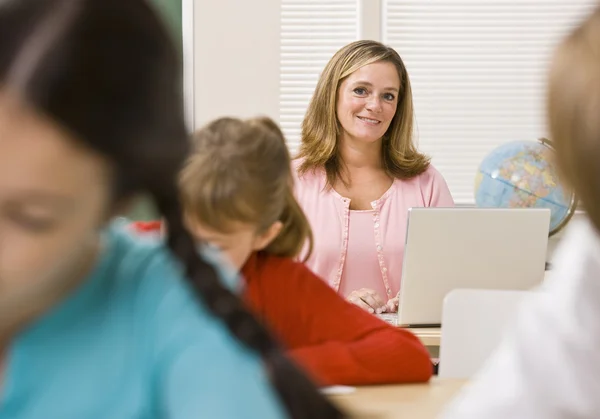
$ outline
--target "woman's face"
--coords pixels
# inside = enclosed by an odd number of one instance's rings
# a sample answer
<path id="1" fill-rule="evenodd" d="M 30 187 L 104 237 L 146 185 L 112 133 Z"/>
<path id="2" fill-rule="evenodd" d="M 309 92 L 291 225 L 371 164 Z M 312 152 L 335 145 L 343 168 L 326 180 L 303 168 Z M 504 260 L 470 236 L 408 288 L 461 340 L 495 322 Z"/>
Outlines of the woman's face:
<path id="1" fill-rule="evenodd" d="M 0 95 L 0 333 L 31 319 L 58 301 L 87 274 L 93 263 L 98 245 L 98 232 L 107 216 L 109 197 L 109 167 L 102 158 L 76 143 L 68 133 L 42 116 L 5 95 Z"/>
<path id="2" fill-rule="evenodd" d="M 343 80 L 338 91 L 336 111 L 338 120 L 342 128 L 342 140 L 358 141 L 372 143 L 381 139 L 387 130 L 396 112 L 400 85 L 400 79 L 395 65 L 389 62 L 376 62 L 362 67 Z"/>

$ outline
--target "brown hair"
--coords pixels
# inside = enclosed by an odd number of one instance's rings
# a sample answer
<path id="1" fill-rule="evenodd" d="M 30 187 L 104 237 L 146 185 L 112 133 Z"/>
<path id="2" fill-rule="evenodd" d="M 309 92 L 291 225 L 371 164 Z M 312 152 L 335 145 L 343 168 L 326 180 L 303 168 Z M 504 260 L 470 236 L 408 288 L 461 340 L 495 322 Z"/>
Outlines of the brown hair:
<path id="1" fill-rule="evenodd" d="M 547 110 L 551 139 L 556 150 L 557 159 L 562 176 L 574 190 L 585 206 L 587 214 L 597 229 L 600 230 L 600 15 L 600 8 L 596 10 L 582 22 L 556 49 L 553 59 L 548 80 Z"/>
<path id="2" fill-rule="evenodd" d="M 302 161 L 299 167 L 300 174 L 319 168 L 324 168 L 327 175 L 328 185 L 332 186 L 341 175 L 341 162 L 339 157 L 338 142 L 340 128 L 336 113 L 336 106 L 339 87 L 344 79 L 362 67 L 377 62 L 389 62 L 395 65 L 400 79 L 400 88 L 395 116 L 383 138 L 382 161 L 384 169 L 391 178 L 410 179 L 422 173 L 428 168 L 430 160 L 427 156 L 419 153 L 413 140 L 413 107 L 411 86 L 408 74 L 402 59 L 394 49 L 375 41 L 362 40 L 351 43 L 340 49 L 327 64 L 321 75 L 302 124 L 302 142 L 298 156 Z"/>
<path id="3" fill-rule="evenodd" d="M 180 175 L 180 187 L 184 208 L 190 218 L 218 231 L 226 231 L 233 220 L 257 225 L 260 233 L 277 221 L 281 221 L 283 226 L 281 231 L 265 250 L 269 254 L 288 257 L 296 257 L 308 239 L 309 253 L 312 248 L 312 233 L 307 219 L 293 195 L 293 180 L 291 172 L 290 156 L 282 132 L 270 118 L 258 118 L 245 121 L 232 118 L 221 118 L 209 124 L 194 134 L 193 141 L 195 149 Z"/>

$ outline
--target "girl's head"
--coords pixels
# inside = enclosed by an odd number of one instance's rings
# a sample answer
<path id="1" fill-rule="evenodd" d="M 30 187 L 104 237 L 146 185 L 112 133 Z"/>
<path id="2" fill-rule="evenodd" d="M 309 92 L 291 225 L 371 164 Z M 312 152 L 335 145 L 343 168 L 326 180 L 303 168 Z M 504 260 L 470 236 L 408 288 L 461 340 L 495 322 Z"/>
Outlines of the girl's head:
<path id="1" fill-rule="evenodd" d="M 147 193 L 152 196 L 168 225 L 168 246 L 182 262 L 193 289 L 211 312 L 220 319 L 239 341 L 262 356 L 275 386 L 293 417 L 338 417 L 337 411 L 325 401 L 303 375 L 288 362 L 265 330 L 246 310 L 241 302 L 221 285 L 213 269 L 198 257 L 193 240 L 184 227 L 177 189 L 177 177 L 188 153 L 188 140 L 183 118 L 180 59 L 165 30 L 144 0 L 5 0 L 0 5 L 0 333 L 17 327 L 54 303 L 75 280 L 83 280 L 93 261 L 98 241 L 98 232 L 109 218 L 138 193 Z"/>
<path id="2" fill-rule="evenodd" d="M 299 156 L 304 159 L 300 172 L 317 167 L 326 167 L 330 184 L 339 174 L 338 154 L 341 142 L 372 144 L 380 147 L 384 168 L 392 177 L 407 178 L 420 174 L 427 168 L 428 159 L 418 153 L 413 141 L 413 109 L 411 85 L 407 71 L 401 58 L 395 50 L 378 42 L 362 40 L 346 45 L 335 54 L 322 72 L 302 125 L 302 144 Z"/>
<path id="3" fill-rule="evenodd" d="M 222 118 L 211 123 L 194 135 L 194 150 L 180 176 L 180 187 L 187 222 L 190 229 L 197 238 L 211 243 L 226 253 L 239 270 L 252 252 L 262 250 L 274 255 L 292 257 L 298 254 L 307 240 L 311 241 L 311 233 L 308 221 L 293 196 L 293 185 L 289 153 L 282 133 L 272 119 L 258 118 L 245 121 L 231 118 Z"/>
<path id="4" fill-rule="evenodd" d="M 98 232 L 110 217 L 123 208 L 136 193 L 147 190 L 160 200 L 164 210 L 178 207 L 169 200 L 176 172 L 187 151 L 186 131 L 181 119 L 179 59 L 155 15 L 142 1 L 15 0 L 2 2 L 0 6 L 0 290 L 0 301 L 10 301 L 12 306 L 44 308 L 56 300 L 89 270 L 98 246 Z M 173 149 L 164 147 L 166 138 L 172 138 Z M 22 322 L 34 312 L 23 314 Z M 18 309 L 11 314 L 18 319 Z"/>
<path id="5" fill-rule="evenodd" d="M 547 105 L 550 133 L 557 152 L 558 163 L 564 177 L 582 201 L 589 217 L 598 230 L 600 230 L 600 17 L 600 8 L 593 13 L 560 44 L 555 53 L 550 70 Z"/>

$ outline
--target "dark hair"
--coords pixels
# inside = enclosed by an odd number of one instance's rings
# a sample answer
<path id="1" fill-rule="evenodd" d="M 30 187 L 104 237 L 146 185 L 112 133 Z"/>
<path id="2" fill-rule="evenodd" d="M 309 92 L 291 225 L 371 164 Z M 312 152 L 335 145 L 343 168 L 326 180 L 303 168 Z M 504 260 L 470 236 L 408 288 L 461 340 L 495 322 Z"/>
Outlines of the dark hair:
<path id="1" fill-rule="evenodd" d="M 188 154 L 188 134 L 184 126 L 180 59 L 165 29 L 144 0 L 13 0 L 0 3 L 0 79 L 6 91 L 12 91 L 37 110 L 56 121 L 69 131 L 77 141 L 104 156 L 114 166 L 115 200 L 120 200 L 141 192 L 150 193 L 167 222 L 169 232 L 167 242 L 171 250 L 185 264 L 187 276 L 197 294 L 211 312 L 222 321 L 238 340 L 261 355 L 271 380 L 292 418 L 325 418 L 342 417 L 341 413 L 320 394 L 315 387 L 285 356 L 266 330 L 246 309 L 240 300 L 221 284 L 214 269 L 197 255 L 193 240 L 183 225 L 181 209 L 176 186 L 178 173 Z"/>

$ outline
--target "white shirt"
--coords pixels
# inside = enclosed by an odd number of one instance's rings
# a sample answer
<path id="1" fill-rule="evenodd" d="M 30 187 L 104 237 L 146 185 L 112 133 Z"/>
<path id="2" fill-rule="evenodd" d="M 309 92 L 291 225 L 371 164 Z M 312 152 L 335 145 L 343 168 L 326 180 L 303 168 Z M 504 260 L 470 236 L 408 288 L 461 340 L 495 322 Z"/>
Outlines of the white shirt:
<path id="1" fill-rule="evenodd" d="M 541 288 L 528 299 L 519 312 L 513 329 L 478 374 L 463 390 L 441 417 L 445 419 L 519 419 L 600 418 L 600 236 L 588 220 L 572 223 L 559 248 L 553 270 Z"/>

